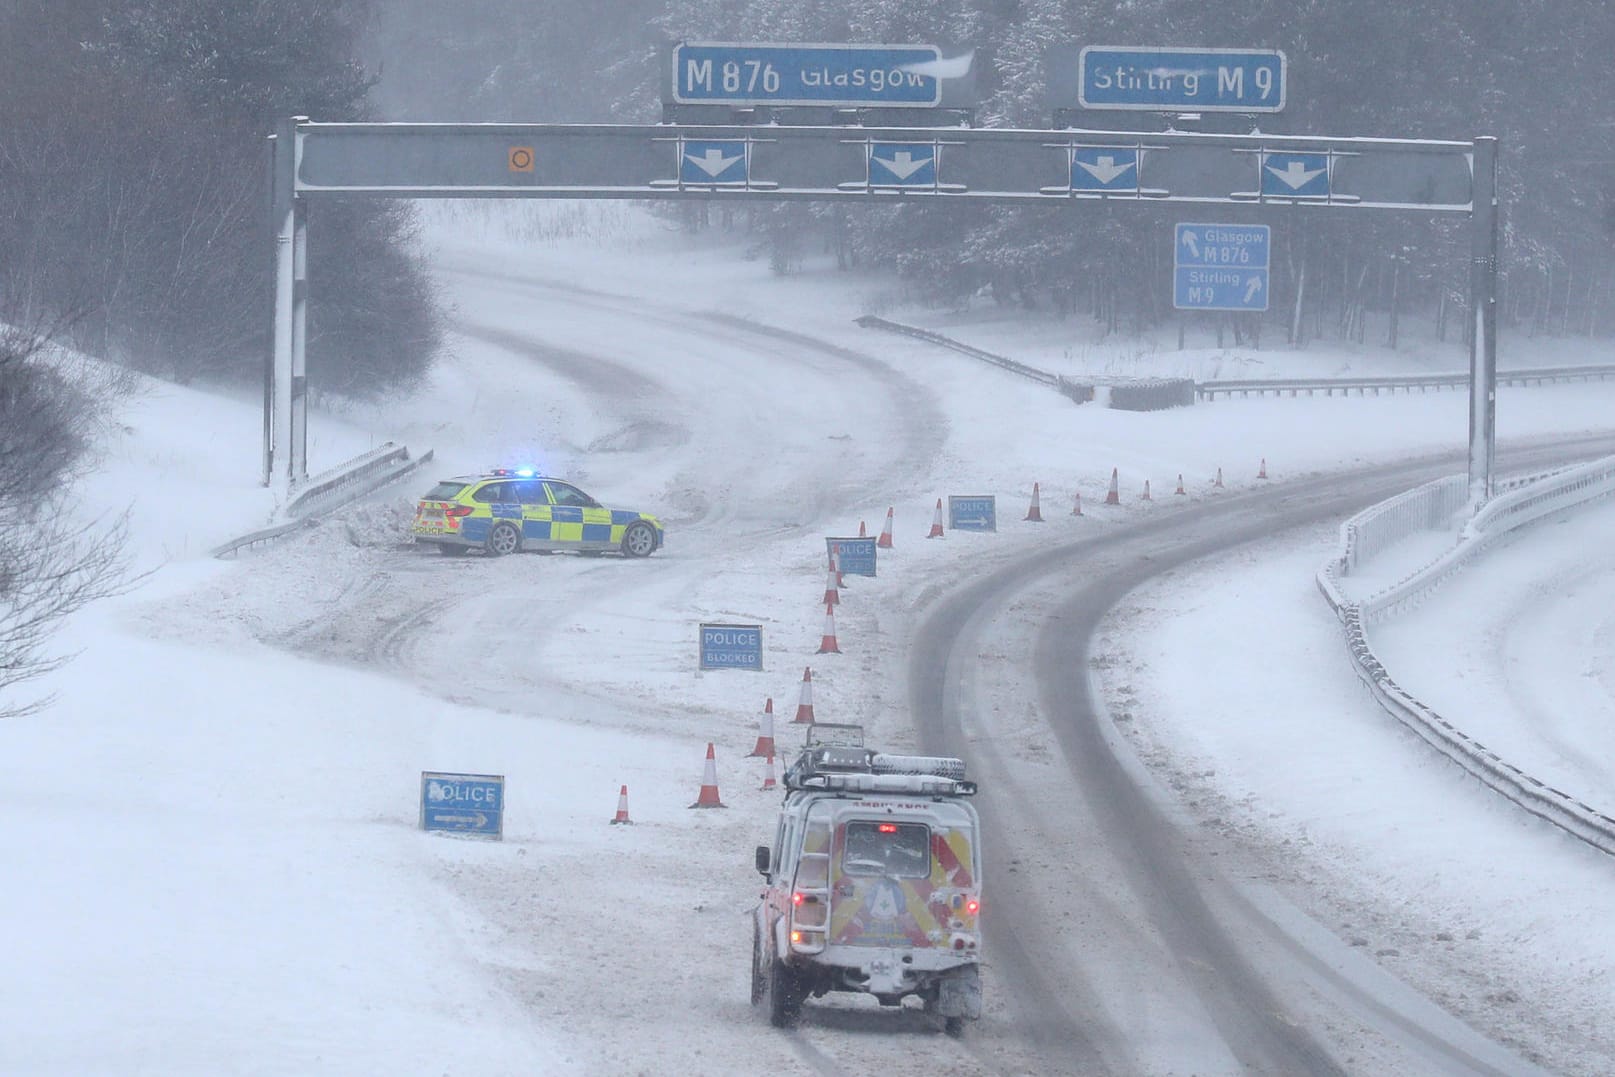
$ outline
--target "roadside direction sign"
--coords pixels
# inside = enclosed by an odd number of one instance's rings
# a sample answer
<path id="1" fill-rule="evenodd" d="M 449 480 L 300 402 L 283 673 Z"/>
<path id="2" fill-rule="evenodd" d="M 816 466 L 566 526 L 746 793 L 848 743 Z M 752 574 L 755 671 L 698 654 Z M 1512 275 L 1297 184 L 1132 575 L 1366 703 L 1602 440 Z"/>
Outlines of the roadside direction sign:
<path id="1" fill-rule="evenodd" d="M 949 528 L 953 530 L 996 532 L 996 500 L 994 495 L 950 495 L 948 499 Z"/>
<path id="2" fill-rule="evenodd" d="M 680 158 L 679 177 L 682 184 L 729 184 L 744 185 L 748 178 L 746 140 L 717 140 L 681 139 L 678 143 Z"/>
<path id="3" fill-rule="evenodd" d="M 1078 103 L 1082 108 L 1169 111 L 1279 112 L 1285 105 L 1286 58 L 1282 50 L 1263 50 L 1120 47 L 1085 46 L 1078 56 Z"/>
<path id="4" fill-rule="evenodd" d="M 504 804 L 504 775 L 492 775 L 421 772 L 420 826 L 424 830 L 492 840 L 502 839 L 502 816 Z"/>
<path id="5" fill-rule="evenodd" d="M 936 144 L 930 143 L 870 142 L 869 147 L 869 181 L 872 186 L 899 186 L 926 187 L 935 186 L 938 178 Z"/>
<path id="6" fill-rule="evenodd" d="M 1268 152 L 1261 155 L 1261 192 L 1264 197 L 1329 198 L 1330 193 L 1329 153 L 1324 152 Z"/>
<path id="7" fill-rule="evenodd" d="M 1139 151 L 1135 148 L 1128 148 L 1093 146 L 1073 146 L 1071 152 L 1071 188 L 1075 191 L 1120 191 L 1137 192 L 1139 185 L 1138 157 Z"/>
<path id="8" fill-rule="evenodd" d="M 1270 258 L 1270 227 L 1266 225 L 1199 223 L 1178 223 L 1174 231 L 1174 308 L 1181 309 L 1240 311 L 1264 311 L 1268 309 L 1268 285 Z"/>
<path id="9" fill-rule="evenodd" d="M 838 538 L 826 537 L 827 553 L 836 554 L 838 567 L 842 575 L 856 575 L 872 577 L 876 576 L 877 552 L 875 537 L 851 538 Z"/>
<path id="10" fill-rule="evenodd" d="M 934 45 L 758 44 L 715 43 L 683 43 L 673 47 L 671 99 L 676 104 L 716 104 L 737 106 L 806 105 L 837 107 L 938 107 L 942 102 L 944 80 L 968 75 L 972 57 L 944 59 L 941 49 Z"/>
<path id="11" fill-rule="evenodd" d="M 763 669 L 761 626 L 757 625 L 700 623 L 699 669 L 742 669 L 759 671 Z"/>

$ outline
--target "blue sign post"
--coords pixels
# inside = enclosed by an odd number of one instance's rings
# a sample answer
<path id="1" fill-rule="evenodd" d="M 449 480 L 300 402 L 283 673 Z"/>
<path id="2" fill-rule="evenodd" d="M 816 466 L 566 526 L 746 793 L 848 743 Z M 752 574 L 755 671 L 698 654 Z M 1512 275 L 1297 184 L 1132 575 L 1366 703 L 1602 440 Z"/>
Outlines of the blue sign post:
<path id="1" fill-rule="evenodd" d="M 1249 113 L 1282 111 L 1285 103 L 1286 58 L 1280 50 L 1263 50 L 1116 47 L 1087 46 L 1079 54 L 1078 102 L 1083 108 L 1193 112 L 1224 111 Z"/>
<path id="2" fill-rule="evenodd" d="M 1136 193 L 1139 187 L 1138 149 L 1129 147 L 1073 146 L 1070 152 L 1070 186 L 1073 191 L 1114 192 L 1121 191 Z"/>
<path id="3" fill-rule="evenodd" d="M 1270 226 L 1178 223 L 1174 233 L 1174 308 L 1181 309 L 1240 311 L 1264 311 L 1268 309 L 1268 281 L 1270 258 Z"/>
<path id="4" fill-rule="evenodd" d="M 877 552 L 875 537 L 832 538 L 826 537 L 827 553 L 836 554 L 839 571 L 843 575 L 876 576 Z"/>
<path id="5" fill-rule="evenodd" d="M 960 76 L 952 69 L 962 66 L 954 60 L 945 60 L 939 47 L 931 45 L 748 44 L 717 43 L 681 43 L 672 49 L 672 101 L 678 104 L 715 104 L 740 106 L 919 107 L 937 107 L 943 102 L 942 79 Z"/>
<path id="6" fill-rule="evenodd" d="M 682 184 L 746 185 L 748 177 L 747 142 L 739 139 L 720 140 L 680 139 L 679 144 L 679 177 Z"/>
<path id="7" fill-rule="evenodd" d="M 504 802 L 504 776 L 421 772 L 420 826 L 424 830 L 492 840 L 502 840 L 502 817 Z"/>
<path id="8" fill-rule="evenodd" d="M 869 183 L 875 187 L 934 187 L 937 183 L 937 146 L 933 143 L 870 142 L 869 147 Z"/>
<path id="9" fill-rule="evenodd" d="M 1261 155 L 1261 194 L 1265 197 L 1316 198 L 1328 199 L 1330 193 L 1330 155 L 1325 152 L 1266 152 Z"/>
<path id="10" fill-rule="evenodd" d="M 948 499 L 949 528 L 955 530 L 996 532 L 996 495 L 950 495 Z"/>
<path id="11" fill-rule="evenodd" d="M 699 669 L 742 669 L 763 671 L 761 625 L 701 623 L 700 628 Z"/>

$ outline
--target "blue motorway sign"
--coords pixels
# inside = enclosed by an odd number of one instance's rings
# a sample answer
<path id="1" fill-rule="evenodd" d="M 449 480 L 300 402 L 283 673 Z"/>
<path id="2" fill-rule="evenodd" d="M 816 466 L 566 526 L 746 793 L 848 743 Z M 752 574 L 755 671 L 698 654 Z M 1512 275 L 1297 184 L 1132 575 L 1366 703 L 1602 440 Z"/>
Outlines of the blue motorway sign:
<path id="1" fill-rule="evenodd" d="M 931 45 L 752 44 L 684 43 L 675 46 L 672 53 L 672 101 L 677 104 L 770 105 L 812 105 L 836 107 L 936 107 L 942 102 L 942 79 L 961 76 L 952 69 L 961 66 L 957 60 L 944 60 L 941 49 Z"/>
<path id="2" fill-rule="evenodd" d="M 1268 152 L 1261 155 L 1261 192 L 1264 197 L 1272 196 L 1304 198 L 1327 198 L 1330 192 L 1329 155 L 1325 152 Z"/>
<path id="3" fill-rule="evenodd" d="M 949 495 L 948 502 L 949 528 L 955 530 L 996 531 L 996 503 L 994 495 Z"/>
<path id="4" fill-rule="evenodd" d="M 1270 259 L 1270 226 L 1252 225 L 1178 223 L 1174 232 L 1174 307 L 1180 309 L 1240 311 L 1264 311 L 1268 309 L 1268 282 Z"/>
<path id="5" fill-rule="evenodd" d="M 1136 192 L 1139 186 L 1138 158 L 1139 152 L 1136 148 L 1125 148 L 1090 146 L 1076 146 L 1071 149 L 1070 187 L 1075 191 L 1121 191 Z"/>
<path id="6" fill-rule="evenodd" d="M 699 669 L 745 669 L 759 671 L 763 669 L 761 625 L 700 623 Z"/>
<path id="7" fill-rule="evenodd" d="M 716 140 L 684 139 L 678 142 L 680 158 L 679 177 L 682 184 L 745 184 L 748 178 L 747 143 L 742 139 Z"/>
<path id="8" fill-rule="evenodd" d="M 826 537 L 827 553 L 833 553 L 837 556 L 839 571 L 844 575 L 856 575 L 872 577 L 876 576 L 877 549 L 875 537 L 849 538 L 836 538 Z"/>
<path id="9" fill-rule="evenodd" d="M 1285 106 L 1285 53 L 1275 50 L 1159 48 L 1087 46 L 1079 54 L 1078 102 L 1083 108 L 1169 111 L 1278 112 Z"/>
<path id="10" fill-rule="evenodd" d="M 872 142 L 869 146 L 869 181 L 872 186 L 935 186 L 937 182 L 937 146 L 933 143 Z"/>
<path id="11" fill-rule="evenodd" d="M 497 840 L 502 839 L 502 818 L 504 802 L 504 776 L 423 772 L 421 778 L 420 823 L 422 830 Z"/>

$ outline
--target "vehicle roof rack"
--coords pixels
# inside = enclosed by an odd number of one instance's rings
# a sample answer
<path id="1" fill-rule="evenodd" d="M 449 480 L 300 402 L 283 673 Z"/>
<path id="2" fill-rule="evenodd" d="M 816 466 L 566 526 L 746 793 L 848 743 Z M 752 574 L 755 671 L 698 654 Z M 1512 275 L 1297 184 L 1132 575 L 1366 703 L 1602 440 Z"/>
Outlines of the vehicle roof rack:
<path id="1" fill-rule="evenodd" d="M 819 789 L 832 791 L 909 793 L 940 796 L 970 796 L 976 792 L 976 782 L 965 780 L 965 765 L 961 758 L 911 755 L 879 752 L 862 747 L 862 728 L 857 726 L 834 726 L 828 729 L 816 726 L 809 729 L 806 746 L 784 775 L 787 789 Z"/>

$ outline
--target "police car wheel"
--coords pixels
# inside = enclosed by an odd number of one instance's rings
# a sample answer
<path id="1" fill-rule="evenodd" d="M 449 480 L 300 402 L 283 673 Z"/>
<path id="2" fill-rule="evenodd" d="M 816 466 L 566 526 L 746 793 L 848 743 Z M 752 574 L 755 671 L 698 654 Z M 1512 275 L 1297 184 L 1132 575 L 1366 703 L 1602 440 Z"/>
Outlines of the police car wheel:
<path id="1" fill-rule="evenodd" d="M 437 543 L 437 548 L 439 553 L 446 556 L 457 556 L 465 554 L 469 551 L 469 547 L 461 545 L 449 543 Z"/>
<path id="2" fill-rule="evenodd" d="M 641 521 L 630 524 L 625 530 L 621 545 L 623 553 L 629 557 L 645 557 L 650 555 L 656 547 L 655 531 L 650 524 Z"/>
<path id="3" fill-rule="evenodd" d="M 960 1017 L 946 1017 L 944 1020 L 944 1026 L 946 1034 L 953 1037 L 958 1037 L 962 1035 L 964 1027 L 964 1018 Z"/>
<path id="4" fill-rule="evenodd" d="M 520 547 L 521 536 L 519 531 L 512 523 L 502 522 L 493 526 L 486 541 L 486 551 L 491 556 L 500 556 L 516 552 Z"/>

